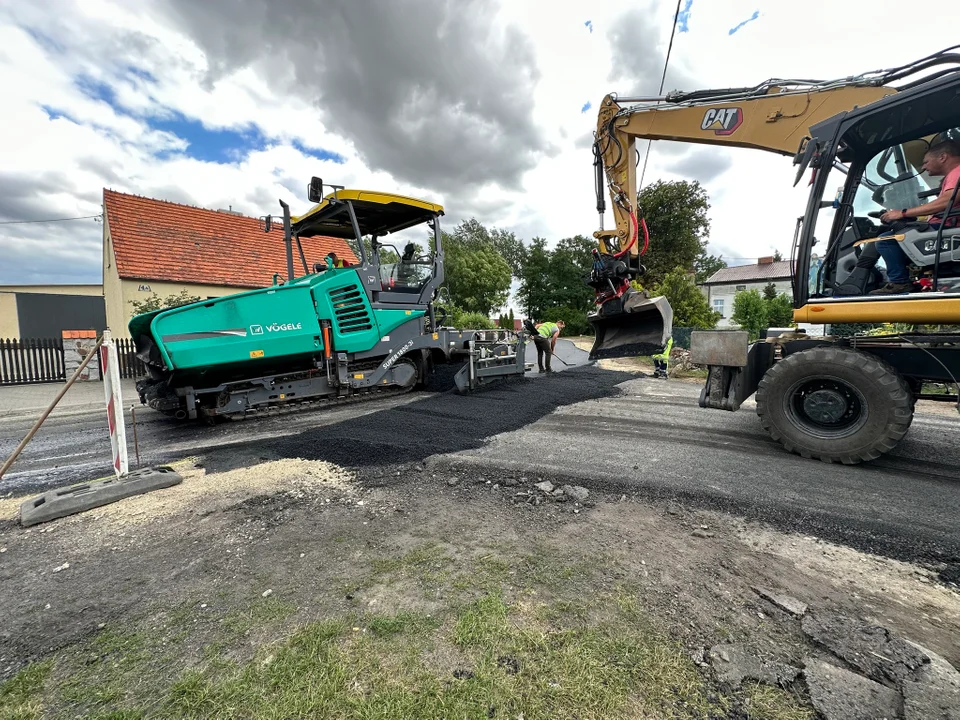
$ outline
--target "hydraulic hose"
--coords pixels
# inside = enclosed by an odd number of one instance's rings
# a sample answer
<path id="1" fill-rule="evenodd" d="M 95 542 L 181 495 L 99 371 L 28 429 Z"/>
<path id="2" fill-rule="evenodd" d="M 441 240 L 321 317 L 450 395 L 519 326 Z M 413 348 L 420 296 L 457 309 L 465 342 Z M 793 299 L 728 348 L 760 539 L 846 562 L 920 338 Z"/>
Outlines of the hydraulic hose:
<path id="1" fill-rule="evenodd" d="M 638 235 L 638 224 L 635 213 L 631 210 L 628 210 L 629 216 L 631 220 L 633 231 L 630 242 L 626 246 L 624 249 L 614 255 L 614 257 L 618 259 L 625 255 L 636 242 Z"/>

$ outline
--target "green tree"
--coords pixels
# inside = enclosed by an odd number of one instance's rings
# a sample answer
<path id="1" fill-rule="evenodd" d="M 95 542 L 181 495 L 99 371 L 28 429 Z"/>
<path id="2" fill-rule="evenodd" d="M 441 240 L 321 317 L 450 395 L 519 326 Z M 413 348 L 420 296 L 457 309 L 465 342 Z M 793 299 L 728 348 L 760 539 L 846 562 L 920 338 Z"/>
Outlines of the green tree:
<path id="1" fill-rule="evenodd" d="M 763 296 L 765 300 L 770 301 L 777 297 L 777 290 L 775 285 L 773 282 L 769 282 L 764 288 L 763 292 Z"/>
<path id="2" fill-rule="evenodd" d="M 714 329 L 722 316 L 711 308 L 706 297 L 696 285 L 693 278 L 681 268 L 676 268 L 666 274 L 661 282 L 651 288 L 651 296 L 662 295 L 667 298 L 673 310 L 673 324 L 677 327 L 683 327 L 701 329 Z"/>
<path id="3" fill-rule="evenodd" d="M 694 267 L 696 275 L 696 283 L 699 285 L 705 282 L 716 272 L 721 269 L 728 267 L 726 261 L 719 256 L 708 255 L 704 248 L 695 260 Z"/>
<path id="4" fill-rule="evenodd" d="M 784 259 L 780 251 L 775 249 L 774 253 L 773 258 L 775 262 L 778 262 L 783 260 Z"/>
<path id="5" fill-rule="evenodd" d="M 538 320 L 546 318 L 546 312 L 552 308 L 567 309 L 585 316 L 593 303 L 594 291 L 585 283 L 592 261 L 592 251 L 595 246 L 594 241 L 581 235 L 561 239 L 553 250 L 547 248 L 545 239 L 536 237 L 523 254 L 519 276 L 518 300 L 527 315 Z"/>
<path id="6" fill-rule="evenodd" d="M 518 276 L 524 252 L 524 243 L 513 233 L 502 229 L 494 228 L 489 230 L 475 218 L 460 222 L 453 234 L 457 241 L 476 247 L 486 246 L 494 248 L 507 262 L 511 269 L 512 274 Z"/>
<path id="7" fill-rule="evenodd" d="M 511 267 L 498 250 L 490 236 L 479 222 L 473 220 L 460 223 L 452 233 L 443 232 L 442 241 L 445 251 L 445 283 L 454 306 L 462 311 L 479 313 L 486 317 L 504 305 L 508 299 L 512 276 Z"/>
<path id="8" fill-rule="evenodd" d="M 747 291 L 740 291 L 734 296 L 733 311 L 731 318 L 739 327 L 747 331 L 751 341 L 758 339 L 761 331 L 768 326 L 767 304 L 759 292 L 755 288 Z"/>
<path id="9" fill-rule="evenodd" d="M 783 294 L 779 294 L 772 298 L 765 298 L 768 327 L 789 327 L 794 325 L 793 312 L 793 303 L 787 295 Z"/>
<path id="10" fill-rule="evenodd" d="M 642 189 L 638 197 L 638 205 L 647 224 L 650 236 L 649 250 L 641 259 L 648 271 L 643 277 L 644 286 L 652 286 L 664 279 L 665 275 L 676 268 L 692 272 L 696 267 L 698 258 L 704 257 L 710 225 L 707 213 L 710 207 L 706 190 L 697 182 L 680 181 L 670 182 L 658 181 Z"/>
<path id="11" fill-rule="evenodd" d="M 594 241 L 581 235 L 559 240 L 555 249 L 550 253 L 548 265 L 549 305 L 553 307 L 563 307 L 585 312 L 590 308 L 595 294 L 593 289 L 587 285 L 585 281 L 592 262 L 592 250 L 596 245 Z"/>
<path id="12" fill-rule="evenodd" d="M 165 298 L 161 298 L 154 292 L 150 297 L 143 300 L 133 300 L 129 301 L 133 308 L 134 315 L 138 315 L 164 309 L 168 309 L 185 305 L 200 301 L 201 297 L 191 295 L 184 289 L 179 294 L 166 296 Z"/>
<path id="13" fill-rule="evenodd" d="M 542 317 L 543 312 L 551 303 L 549 282 L 550 274 L 550 252 L 546 246 L 546 239 L 536 236 L 524 253 L 519 278 L 520 284 L 517 295 L 521 306 L 528 317 L 533 318 L 538 318 Z"/>
<path id="14" fill-rule="evenodd" d="M 509 265 L 514 276 L 519 276 L 519 272 L 522 265 L 522 261 L 525 249 L 522 240 L 518 239 L 514 233 L 495 228 L 489 232 L 491 242 L 494 248 L 502 255 Z"/>

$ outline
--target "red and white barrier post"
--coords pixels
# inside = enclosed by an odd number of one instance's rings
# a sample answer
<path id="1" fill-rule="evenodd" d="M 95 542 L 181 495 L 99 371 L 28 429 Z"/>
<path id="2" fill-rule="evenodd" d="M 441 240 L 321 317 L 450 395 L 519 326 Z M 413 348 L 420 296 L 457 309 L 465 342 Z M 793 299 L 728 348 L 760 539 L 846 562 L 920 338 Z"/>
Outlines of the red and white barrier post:
<path id="1" fill-rule="evenodd" d="M 104 387 L 114 470 L 118 478 L 128 474 L 127 444 L 126 440 L 117 349 L 109 330 L 103 330 L 103 340 L 100 350 L 102 379 Z"/>

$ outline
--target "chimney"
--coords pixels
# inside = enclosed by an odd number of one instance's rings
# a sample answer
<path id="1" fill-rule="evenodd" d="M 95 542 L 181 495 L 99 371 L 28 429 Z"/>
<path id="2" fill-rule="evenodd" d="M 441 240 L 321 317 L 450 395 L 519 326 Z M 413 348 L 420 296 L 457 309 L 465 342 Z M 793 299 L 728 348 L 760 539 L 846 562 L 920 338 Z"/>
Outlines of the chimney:
<path id="1" fill-rule="evenodd" d="M 765 257 L 760 257 L 758 260 L 758 264 L 761 265 L 771 264 L 775 261 L 773 256 L 767 256 Z"/>

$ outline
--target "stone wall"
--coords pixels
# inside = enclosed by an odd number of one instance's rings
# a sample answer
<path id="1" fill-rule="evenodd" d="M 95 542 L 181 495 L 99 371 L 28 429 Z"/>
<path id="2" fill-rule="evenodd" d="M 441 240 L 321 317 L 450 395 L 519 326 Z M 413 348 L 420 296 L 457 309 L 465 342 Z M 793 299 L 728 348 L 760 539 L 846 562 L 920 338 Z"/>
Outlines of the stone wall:
<path id="1" fill-rule="evenodd" d="M 67 380 L 71 377 L 86 356 L 97 343 L 97 332 L 90 330 L 80 330 L 78 331 L 63 331 L 62 335 L 63 339 L 65 370 Z M 86 381 L 97 381 L 101 380 L 98 357 L 93 357 L 77 379 L 77 382 Z"/>

